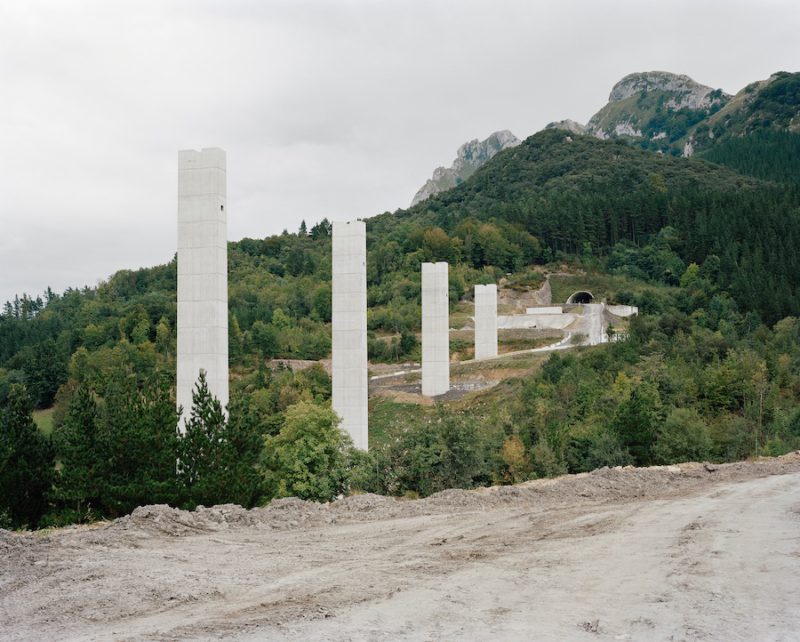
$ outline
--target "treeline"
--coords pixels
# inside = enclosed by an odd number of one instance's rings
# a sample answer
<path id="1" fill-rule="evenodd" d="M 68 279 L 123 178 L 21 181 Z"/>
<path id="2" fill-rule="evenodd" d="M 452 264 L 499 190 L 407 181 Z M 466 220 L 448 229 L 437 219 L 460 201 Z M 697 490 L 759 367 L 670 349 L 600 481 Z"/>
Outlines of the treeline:
<path id="1" fill-rule="evenodd" d="M 102 369 L 109 364 L 132 360 L 167 371 L 174 369 L 177 306 L 176 301 L 177 272 L 175 259 L 168 264 L 146 269 L 120 271 L 96 288 L 68 289 L 62 296 L 49 292 L 46 299 L 26 297 L 8 304 L 0 319 L 0 403 L 5 399 L 12 383 L 25 383 L 37 409 L 52 406 L 60 387 L 75 376 L 76 368 Z M 325 220 L 308 231 L 229 243 L 229 351 L 232 368 L 249 372 L 271 358 L 319 360 L 330 356 L 331 287 L 330 282 L 330 224 Z M 370 358 L 379 361 L 396 361 L 420 357 L 417 335 L 420 325 L 420 262 L 434 259 L 451 261 L 451 296 L 454 306 L 476 282 L 491 282 L 509 270 L 540 259 L 537 241 L 516 226 L 465 221 L 456 235 L 448 236 L 439 228 L 398 229 L 386 237 L 376 230 L 369 233 L 368 284 Z"/>
<path id="2" fill-rule="evenodd" d="M 327 501 L 341 493 L 364 491 L 421 497 L 451 487 L 466 488 L 590 470 L 601 466 L 665 464 L 689 460 L 727 461 L 761 454 L 778 455 L 800 447 L 800 319 L 789 316 L 768 329 L 752 311 L 743 310 L 714 280 L 716 261 L 687 265 L 674 285 L 627 289 L 632 272 L 641 271 L 649 282 L 665 284 L 677 268 L 673 232 L 666 230 L 638 255 L 629 247 L 617 249 L 615 270 L 627 278 L 607 277 L 609 298 L 634 302 L 647 312 L 631 321 L 626 340 L 549 358 L 535 375 L 503 383 L 466 405 L 423 407 L 397 404 L 373 414 L 370 453 L 354 452 L 330 408 L 330 379 L 319 365 L 299 372 L 261 367 L 236 381 L 227 418 L 200 380 L 185 435 L 179 434 L 170 378 L 141 357 L 142 346 L 132 346 L 123 358 L 128 366 L 93 363 L 88 352 L 74 362 L 74 378 L 61 391 L 69 400 L 50 440 L 34 428 L 25 386 L 13 384 L 0 414 L 0 517 L 3 526 L 52 525 L 119 516 L 144 503 L 163 502 L 185 507 L 231 502 L 253 507 L 280 495 Z"/>
<path id="3" fill-rule="evenodd" d="M 769 324 L 798 311 L 798 259 L 800 188 L 787 184 L 797 177 L 797 134 L 765 133 L 724 141 L 707 156 L 746 172 L 787 183 L 766 183 L 704 161 L 661 156 L 611 142 L 547 130 L 496 156 L 462 185 L 403 212 L 378 216 L 369 221 L 368 289 L 371 356 L 378 361 L 415 357 L 417 348 L 408 337 L 419 330 L 419 263 L 431 259 L 451 262 L 451 299 L 454 303 L 476 283 L 490 281 L 531 264 L 560 263 L 588 253 L 601 260 L 613 254 L 618 243 L 641 248 L 653 243 L 662 228 L 671 227 L 679 241 L 672 248 L 684 264 L 719 257 L 719 283 L 744 307 L 752 308 Z M 97 288 L 71 289 L 59 296 L 48 290 L 43 297 L 24 296 L 6 304 L 0 318 L 0 400 L 11 384 L 25 381 L 37 407 L 49 407 L 68 375 L 69 361 L 78 348 L 100 353 L 121 349 L 122 344 L 151 344 L 165 371 L 174 355 L 176 267 L 175 260 L 156 268 L 118 272 Z M 229 243 L 230 352 L 232 366 L 252 369 L 258 361 L 272 358 L 321 359 L 330 353 L 330 224 L 325 220 L 307 230 Z"/>
<path id="4" fill-rule="evenodd" d="M 798 311 L 798 258 L 800 189 L 763 183 L 703 161 L 662 157 L 626 146 L 548 130 L 495 157 L 462 185 L 401 213 L 379 215 L 368 222 L 368 297 L 371 359 L 398 360 L 416 357 L 418 348 L 410 337 L 419 330 L 419 263 L 431 259 L 451 262 L 451 301 L 456 302 L 476 283 L 492 281 L 531 264 L 559 263 L 588 253 L 600 259 L 614 255 L 618 243 L 640 249 L 653 243 L 664 226 L 673 228 L 677 239 L 672 248 L 684 265 L 717 256 L 719 282 L 742 305 L 754 309 L 768 324 Z M 98 287 L 9 301 L 0 317 L 0 400 L 11 384 L 25 381 L 37 407 L 48 407 L 68 375 L 68 363 L 78 348 L 100 353 L 126 349 L 121 344 L 151 344 L 162 368 L 169 371 L 174 354 L 176 266 L 174 260 L 162 267 L 117 273 Z M 251 369 L 260 361 L 272 358 L 321 359 L 330 353 L 330 224 L 325 220 L 312 227 L 263 239 L 245 239 L 229 245 L 230 350 L 232 366 Z M 770 137 L 796 141 L 797 135 L 765 134 L 726 143 L 729 155 L 717 160 L 736 166 L 735 157 L 769 167 L 760 174 L 794 176 L 795 154 L 751 153 L 755 149 L 768 149 Z M 746 146 L 737 152 L 729 147 L 737 143 Z"/>
<path id="5" fill-rule="evenodd" d="M 330 224 L 325 220 L 307 230 L 229 244 L 229 333 L 233 396 L 228 419 L 220 424 L 221 409 L 205 403 L 197 439 L 178 437 L 171 398 L 175 371 L 176 263 L 116 274 L 98 287 L 16 299 L 0 315 L 0 463 L 6 524 L 56 523 L 122 514 L 140 502 L 165 501 L 183 506 L 229 500 L 251 505 L 285 492 L 318 499 L 348 489 L 425 494 L 446 487 L 502 482 L 614 463 L 667 461 L 685 457 L 732 458 L 796 447 L 797 363 L 800 257 L 800 190 L 794 185 L 761 182 L 704 161 L 660 157 L 617 144 L 547 130 L 496 156 L 464 184 L 404 212 L 378 216 L 368 222 L 368 318 L 370 359 L 391 361 L 419 357 L 419 263 L 432 260 L 450 261 L 450 299 L 453 306 L 477 283 L 521 278 L 534 265 L 569 265 L 676 289 L 674 295 L 621 288 L 609 293 L 609 301 L 638 305 L 644 315 L 631 324 L 628 341 L 569 357 L 555 357 L 535 378 L 497 389 L 509 394 L 485 405 L 486 414 L 438 409 L 434 415 L 410 415 L 405 425 L 377 426 L 392 434 L 366 457 L 351 453 L 332 427 L 327 376 L 317 367 L 296 373 L 266 367 L 272 357 L 321 360 L 330 354 Z M 25 515 L 7 498 L 38 470 L 46 470 L 24 493 L 42 488 L 41 503 L 20 494 L 36 514 Z M 39 434 L 30 421 L 30 408 L 54 407 L 52 439 Z M 321 463 L 296 471 L 294 461 L 308 447 Z M 229 443 L 207 461 L 190 453 Z"/>
<path id="6" fill-rule="evenodd" d="M 764 130 L 755 132 L 747 136 L 727 138 L 701 154 L 702 158 L 711 162 L 730 167 L 744 174 L 766 180 L 797 184 L 800 180 L 800 134 L 783 131 Z"/>
<path id="7" fill-rule="evenodd" d="M 398 406 L 393 413 L 398 418 L 385 424 L 386 437 L 369 452 L 370 465 L 362 469 L 366 476 L 358 480 L 361 488 L 380 493 L 424 495 L 451 487 L 468 488 L 592 470 L 603 466 L 669 464 L 686 461 L 731 461 L 758 455 L 779 455 L 800 448 L 800 318 L 784 318 L 770 330 L 711 282 L 706 268 L 691 263 L 679 280 L 680 287 L 658 289 L 658 299 L 648 301 L 650 313 L 632 319 L 626 340 L 566 354 L 553 353 L 535 375 L 499 386 L 458 412 L 440 406 L 428 414 L 403 414 Z"/>
<path id="8" fill-rule="evenodd" d="M 24 384 L 13 384 L 0 412 L 0 527 L 43 527 L 118 517 L 143 504 L 162 503 L 189 508 L 231 502 L 251 507 L 277 496 L 298 495 L 311 499 L 329 500 L 346 490 L 353 456 L 349 441 L 337 427 L 338 421 L 329 406 L 330 380 L 319 367 L 295 374 L 285 369 L 256 373 L 249 384 L 259 388 L 250 394 L 235 394 L 227 410 L 210 394 L 202 373 L 194 392 L 192 407 L 184 412 L 185 431 L 178 430 L 179 417 L 171 391 L 170 376 L 155 371 L 145 378 L 131 370 L 114 368 L 100 381 L 87 378 L 79 382 L 70 397 L 66 412 L 50 438 L 43 435 L 32 422 L 32 403 Z"/>
<path id="9" fill-rule="evenodd" d="M 438 226 L 452 237 L 465 219 L 480 221 L 501 220 L 526 231 L 543 247 L 539 260 L 547 262 L 569 255 L 582 255 L 588 246 L 597 256 L 607 256 L 619 242 L 644 247 L 665 227 L 673 228 L 681 242 L 673 248 L 684 263 L 702 263 L 712 254 L 720 259 L 719 281 L 742 306 L 754 309 L 769 324 L 800 311 L 797 243 L 800 239 L 800 190 L 794 185 L 761 182 L 701 160 L 670 158 L 630 148 L 622 141 L 607 142 L 580 136 L 570 137 L 558 130 L 547 130 L 496 156 L 463 185 L 423 202 L 400 217 L 407 224 Z M 399 225 L 392 214 L 376 218 L 375 227 Z M 776 167 L 781 165 L 781 156 L 772 159 Z M 779 169 L 769 170 L 773 177 Z"/>

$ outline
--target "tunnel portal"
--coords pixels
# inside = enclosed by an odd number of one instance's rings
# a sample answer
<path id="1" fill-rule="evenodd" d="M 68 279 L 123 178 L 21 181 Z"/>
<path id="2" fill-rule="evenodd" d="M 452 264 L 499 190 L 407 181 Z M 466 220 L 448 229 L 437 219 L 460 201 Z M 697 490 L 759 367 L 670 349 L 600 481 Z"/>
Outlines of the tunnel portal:
<path id="1" fill-rule="evenodd" d="M 587 291 L 578 291 L 569 296 L 566 302 L 568 304 L 588 304 L 594 302 L 594 297 L 592 293 Z"/>

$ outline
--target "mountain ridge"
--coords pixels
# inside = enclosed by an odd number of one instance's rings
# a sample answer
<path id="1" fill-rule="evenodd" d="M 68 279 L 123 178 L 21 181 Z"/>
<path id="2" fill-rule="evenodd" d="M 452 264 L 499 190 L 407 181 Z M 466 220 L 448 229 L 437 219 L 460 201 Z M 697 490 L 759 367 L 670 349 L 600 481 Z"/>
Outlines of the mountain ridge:
<path id="1" fill-rule="evenodd" d="M 612 87 L 608 103 L 595 113 L 585 125 L 568 120 L 551 123 L 546 128 L 564 129 L 573 133 L 591 135 L 601 139 L 620 138 L 649 151 L 685 156 L 711 149 L 724 138 L 747 136 L 761 130 L 800 133 L 800 73 L 776 72 L 766 79 L 750 83 L 734 95 L 696 82 L 690 76 L 659 71 L 629 73 Z"/>
<path id="2" fill-rule="evenodd" d="M 435 169 L 431 178 L 420 188 L 412 199 L 411 207 L 440 192 L 454 187 L 470 177 L 478 168 L 500 151 L 517 145 L 521 142 L 514 134 L 507 130 L 501 130 L 493 133 L 482 141 L 476 138 L 461 145 L 457 151 L 456 157 L 449 169 L 441 166 Z"/>
<path id="3" fill-rule="evenodd" d="M 766 79 L 752 82 L 733 95 L 697 82 L 688 75 L 662 71 L 645 71 L 628 74 L 614 84 L 609 94 L 608 103 L 599 109 L 585 125 L 569 118 L 549 123 L 544 129 L 560 129 L 576 135 L 588 135 L 603 139 L 621 139 L 648 151 L 687 157 L 710 150 L 727 138 L 746 136 L 763 129 L 800 134 L 800 73 L 776 72 Z M 474 139 L 461 145 L 451 167 L 437 167 L 430 178 L 417 192 L 411 202 L 412 207 L 439 193 L 457 187 L 500 151 L 519 145 L 520 140 L 507 130 L 500 130 L 481 141 Z"/>

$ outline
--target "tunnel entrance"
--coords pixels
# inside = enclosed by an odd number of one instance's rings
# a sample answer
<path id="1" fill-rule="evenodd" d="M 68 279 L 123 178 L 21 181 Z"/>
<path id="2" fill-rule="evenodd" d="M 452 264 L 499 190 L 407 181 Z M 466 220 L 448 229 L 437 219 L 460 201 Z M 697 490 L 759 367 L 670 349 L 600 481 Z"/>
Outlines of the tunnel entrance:
<path id="1" fill-rule="evenodd" d="M 577 291 L 568 298 L 566 302 L 568 304 L 588 304 L 593 302 L 594 298 L 591 292 L 585 291 Z"/>

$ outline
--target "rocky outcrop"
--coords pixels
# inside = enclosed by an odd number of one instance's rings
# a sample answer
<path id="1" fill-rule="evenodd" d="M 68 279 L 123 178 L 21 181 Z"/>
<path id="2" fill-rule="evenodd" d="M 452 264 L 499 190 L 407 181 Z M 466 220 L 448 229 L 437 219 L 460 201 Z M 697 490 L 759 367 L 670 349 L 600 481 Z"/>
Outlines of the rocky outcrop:
<path id="1" fill-rule="evenodd" d="M 570 119 L 566 119 L 560 121 L 549 123 L 544 129 L 561 129 L 576 134 L 586 134 L 586 127 L 580 123 Z"/>
<path id="2" fill-rule="evenodd" d="M 688 76 L 659 71 L 633 73 L 626 76 L 614 85 L 609 96 L 609 103 L 622 101 L 632 96 L 646 92 L 661 91 L 675 94 L 675 96 L 666 102 L 666 108 L 674 110 L 683 108 L 698 109 L 704 109 L 721 102 L 724 98 L 731 98 L 727 94 L 698 83 Z"/>
<path id="3" fill-rule="evenodd" d="M 482 141 L 475 139 L 464 144 L 458 149 L 457 156 L 450 168 L 440 167 L 435 169 L 432 176 L 414 196 L 411 205 L 415 205 L 440 192 L 453 188 L 468 178 L 482 165 L 500 151 L 518 145 L 521 141 L 508 130 L 503 130 L 494 133 Z"/>
<path id="4" fill-rule="evenodd" d="M 702 85 L 688 76 L 659 71 L 630 73 L 614 85 L 609 96 L 609 102 L 590 119 L 586 127 L 586 133 L 602 139 L 623 137 L 653 151 L 692 154 L 693 145 L 686 145 L 697 126 L 730 102 L 732 97 L 721 90 Z M 687 119 L 686 110 L 702 113 L 700 119 Z"/>

